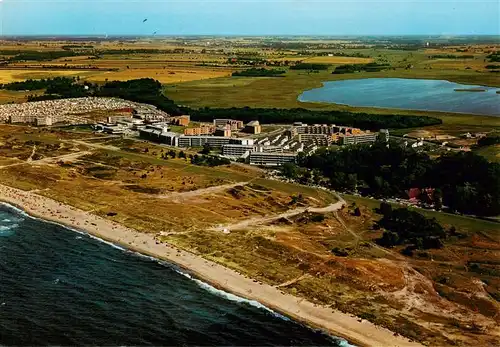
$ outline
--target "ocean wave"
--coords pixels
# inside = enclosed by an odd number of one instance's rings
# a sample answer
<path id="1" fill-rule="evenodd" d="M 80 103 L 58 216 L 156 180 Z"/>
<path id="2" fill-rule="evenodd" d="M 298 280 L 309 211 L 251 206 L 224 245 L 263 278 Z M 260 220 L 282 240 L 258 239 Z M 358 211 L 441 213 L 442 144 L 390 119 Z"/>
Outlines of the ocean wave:
<path id="1" fill-rule="evenodd" d="M 50 220 L 36 217 L 29 214 L 23 210 L 15 206 L 5 202 L 0 202 L 1 205 L 4 205 L 18 213 L 23 215 L 29 218 L 47 223 L 57 225 L 68 230 L 79 233 L 80 234 L 85 235 L 93 239 L 97 240 L 117 249 L 124 251 L 128 250 L 112 242 L 102 239 L 87 232 L 82 230 L 77 229 L 67 225 Z"/>
<path id="2" fill-rule="evenodd" d="M 198 286 L 215 295 L 221 297 L 230 301 L 241 303 L 245 303 L 260 309 L 263 309 L 269 312 L 273 315 L 281 319 L 288 321 L 291 319 L 283 315 L 276 312 L 264 305 L 259 302 L 254 300 L 250 300 L 222 290 L 216 288 L 207 283 L 195 278 L 189 274 L 182 271 L 176 269 L 175 271 L 180 274 L 186 277 L 195 282 Z"/>
<path id="3" fill-rule="evenodd" d="M 183 271 L 175 264 L 138 252 L 130 250 L 114 243 L 88 233 L 54 221 L 32 216 L 23 210 L 15 206 L 5 202 L 0 202 L 0 205 L 4 205 L 18 213 L 29 218 L 47 223 L 54 224 L 66 229 L 70 230 L 89 237 L 100 242 L 102 242 L 118 250 L 126 252 L 131 252 L 136 256 L 142 257 L 172 269 L 179 274 L 190 279 L 194 282 L 201 288 L 209 292 L 214 295 L 218 296 L 230 301 L 247 304 L 254 307 L 265 310 L 276 317 L 289 322 L 291 319 L 273 310 L 259 302 L 254 300 L 250 300 L 222 290 L 216 288 L 209 284 L 198 279 Z M 345 340 L 328 334 L 328 336 L 338 342 L 341 347 L 356 347 L 350 344 Z M 15 225 L 17 228 L 18 224 L 10 225 L 8 231 Z M 0 226 L 0 231 L 2 231 L 3 226 Z"/>
<path id="4" fill-rule="evenodd" d="M 17 228 L 20 225 L 16 224 L 12 224 L 8 226 L 0 226 L 0 232 L 5 231 L 10 231 Z"/>
<path id="5" fill-rule="evenodd" d="M 196 283 L 198 286 L 214 295 L 221 297 L 227 300 L 235 302 L 248 304 L 257 308 L 262 309 L 267 311 L 276 317 L 286 321 L 291 321 L 291 319 L 273 310 L 257 301 L 253 300 L 246 299 L 231 293 L 218 289 L 214 287 L 209 284 L 198 279 L 185 272 L 175 269 L 176 272 L 181 275 L 188 278 Z M 351 345 L 348 341 L 339 337 L 334 336 L 324 333 L 338 343 L 339 347 L 356 347 L 355 345 Z"/>
<path id="6" fill-rule="evenodd" d="M 108 241 L 93 235 L 86 232 L 74 229 L 74 230 L 75 231 L 81 234 L 87 235 L 89 237 L 96 240 L 106 244 L 114 248 L 126 252 L 124 251 L 128 251 L 129 250 L 125 248 L 112 242 Z M 73 229 L 69 229 L 72 230 L 73 230 Z"/>

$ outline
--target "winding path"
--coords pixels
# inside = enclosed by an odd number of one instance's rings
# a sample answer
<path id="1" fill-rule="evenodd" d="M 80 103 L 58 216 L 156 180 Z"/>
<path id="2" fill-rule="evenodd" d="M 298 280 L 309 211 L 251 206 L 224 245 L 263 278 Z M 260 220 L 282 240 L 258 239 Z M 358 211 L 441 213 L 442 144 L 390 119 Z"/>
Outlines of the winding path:
<path id="1" fill-rule="evenodd" d="M 289 218 L 294 216 L 300 214 L 307 212 L 320 213 L 326 213 L 335 212 L 343 208 L 346 204 L 345 200 L 341 199 L 337 202 L 329 205 L 325 207 L 318 208 L 310 207 L 303 207 L 289 210 L 283 213 L 275 215 L 269 216 L 256 217 L 244 220 L 239 222 L 226 225 L 220 225 L 214 228 L 216 230 L 236 230 L 248 228 L 248 227 L 271 222 L 278 219 L 285 218 Z"/>

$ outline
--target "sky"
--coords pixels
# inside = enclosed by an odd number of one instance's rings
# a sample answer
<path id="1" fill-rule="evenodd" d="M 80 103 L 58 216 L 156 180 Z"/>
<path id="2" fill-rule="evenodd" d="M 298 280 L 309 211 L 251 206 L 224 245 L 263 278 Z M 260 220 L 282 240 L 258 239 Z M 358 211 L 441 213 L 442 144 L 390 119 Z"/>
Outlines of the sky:
<path id="1" fill-rule="evenodd" d="M 155 32 L 160 35 L 369 35 L 500 35 L 500 0 L 387 0 L 383 1 L 367 0 L 180 0 L 0 0 L 0 35 L 151 35 Z"/>

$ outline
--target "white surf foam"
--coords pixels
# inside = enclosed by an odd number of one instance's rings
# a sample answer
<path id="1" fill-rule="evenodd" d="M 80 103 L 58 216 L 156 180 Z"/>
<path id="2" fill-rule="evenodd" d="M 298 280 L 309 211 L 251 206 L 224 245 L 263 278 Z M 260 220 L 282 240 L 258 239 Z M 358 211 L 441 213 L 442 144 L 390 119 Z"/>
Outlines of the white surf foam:
<path id="1" fill-rule="evenodd" d="M 0 226 L 0 232 L 5 231 L 10 231 L 17 228 L 20 225 L 16 224 L 11 224 L 13 225 L 5 226 Z"/>
<path id="2" fill-rule="evenodd" d="M 241 303 L 245 303 L 258 308 L 263 309 L 269 312 L 275 316 L 284 320 L 290 321 L 289 318 L 276 312 L 264 305 L 257 301 L 253 300 L 246 299 L 225 291 L 216 288 L 207 283 L 195 278 L 189 274 L 181 271 L 177 269 L 175 269 L 176 272 L 188 278 L 196 283 L 200 287 L 217 296 L 222 297 L 230 301 Z"/>
<path id="3" fill-rule="evenodd" d="M 131 252 L 135 254 L 134 255 L 145 258 L 171 268 L 179 274 L 188 278 L 196 283 L 201 288 L 213 294 L 230 301 L 241 303 L 245 303 L 260 309 L 266 310 L 267 311 L 276 317 L 288 321 L 291 319 L 271 309 L 257 301 L 246 299 L 225 291 L 216 288 L 207 283 L 195 278 L 189 274 L 180 270 L 175 264 L 134 251 Z M 81 230 L 76 229 L 63 224 L 59 223 L 53 221 L 35 217 L 30 215 L 23 210 L 16 207 L 8 203 L 0 202 L 2 204 L 29 218 L 57 225 L 69 230 L 85 235 L 91 238 L 104 243 L 112 247 L 125 252 L 129 252 L 130 250 L 111 242 L 105 240 Z M 328 335 L 339 342 L 341 347 L 356 347 L 355 345 L 351 345 L 345 340 L 341 338 Z"/>

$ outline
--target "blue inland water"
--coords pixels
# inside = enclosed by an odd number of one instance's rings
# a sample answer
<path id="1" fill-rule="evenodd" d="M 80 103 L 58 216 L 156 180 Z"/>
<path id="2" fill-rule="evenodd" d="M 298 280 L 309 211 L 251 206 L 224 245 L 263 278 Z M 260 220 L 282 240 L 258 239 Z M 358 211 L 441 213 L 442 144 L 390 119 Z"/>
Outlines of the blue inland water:
<path id="1" fill-rule="evenodd" d="M 324 82 L 323 87 L 303 92 L 297 99 L 302 102 L 323 102 L 341 104 L 352 106 L 438 111 L 500 116 L 500 94 L 496 94 L 497 88 L 469 85 L 464 85 L 442 80 L 409 79 L 389 78 L 370 78 L 366 79 L 359 79 Z M 457 91 L 454 89 L 484 89 L 484 92 Z"/>
<path id="2" fill-rule="evenodd" d="M 171 265 L 109 245 L 85 234 L 81 234 L 58 225 L 32 218 L 21 212 L 5 205 L 0 204 L 0 345 L 230 345 L 323 345 L 327 346 L 348 345 L 345 341 L 334 338 L 294 322 L 271 311 L 260 305 L 217 290 L 179 271 Z"/>

